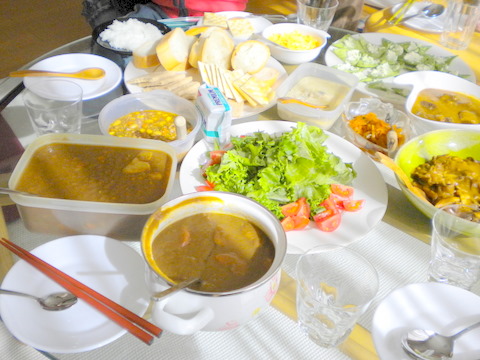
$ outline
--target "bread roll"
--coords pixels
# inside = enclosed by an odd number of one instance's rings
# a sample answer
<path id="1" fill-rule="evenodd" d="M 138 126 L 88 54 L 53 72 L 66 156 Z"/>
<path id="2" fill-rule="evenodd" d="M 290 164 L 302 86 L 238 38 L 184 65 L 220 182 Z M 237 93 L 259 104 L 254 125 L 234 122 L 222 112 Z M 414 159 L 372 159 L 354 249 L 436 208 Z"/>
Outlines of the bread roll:
<path id="1" fill-rule="evenodd" d="M 159 42 L 156 47 L 156 52 L 162 66 L 169 71 L 184 71 L 189 67 L 188 58 L 191 46 L 195 40 L 195 37 L 184 34 L 186 33 L 180 28 L 176 28 L 165 35 Z"/>
<path id="2" fill-rule="evenodd" d="M 231 59 L 231 65 L 234 70 L 242 70 L 247 73 L 254 74 L 262 70 L 270 57 L 270 51 L 269 47 L 265 44 L 259 41 L 253 40 L 249 40 L 240 43 L 236 46 L 233 52 Z"/>
<path id="3" fill-rule="evenodd" d="M 230 69 L 230 61 L 234 47 L 234 42 L 232 37 L 228 31 L 221 29 L 215 29 L 206 34 L 199 60 L 207 64 L 212 64 L 225 69 Z"/>

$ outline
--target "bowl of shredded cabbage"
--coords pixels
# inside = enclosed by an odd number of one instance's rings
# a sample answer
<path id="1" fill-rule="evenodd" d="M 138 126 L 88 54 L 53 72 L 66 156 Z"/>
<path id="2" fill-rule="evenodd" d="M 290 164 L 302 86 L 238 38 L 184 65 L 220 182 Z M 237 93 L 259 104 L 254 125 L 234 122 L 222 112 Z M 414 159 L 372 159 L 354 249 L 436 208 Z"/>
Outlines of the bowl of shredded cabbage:
<path id="1" fill-rule="evenodd" d="M 330 36 L 327 32 L 315 29 L 306 25 L 291 23 L 279 23 L 267 27 L 262 32 L 262 37 L 268 40 L 271 54 L 274 58 L 286 64 L 300 64 L 312 61 L 319 56 L 321 50 L 327 44 L 327 40 Z"/>

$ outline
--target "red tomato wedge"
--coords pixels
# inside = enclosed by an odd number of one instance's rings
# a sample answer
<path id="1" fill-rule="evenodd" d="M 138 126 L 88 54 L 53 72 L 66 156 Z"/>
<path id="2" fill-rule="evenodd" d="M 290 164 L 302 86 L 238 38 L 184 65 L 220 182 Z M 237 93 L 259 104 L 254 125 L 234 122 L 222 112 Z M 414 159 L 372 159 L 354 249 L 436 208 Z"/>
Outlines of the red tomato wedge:
<path id="1" fill-rule="evenodd" d="M 318 219 L 318 220 L 314 218 L 317 227 L 322 231 L 327 232 L 331 232 L 337 229 L 339 226 L 341 222 L 341 214 L 342 213 L 338 212 L 337 213 Z"/>
<path id="2" fill-rule="evenodd" d="M 352 200 L 344 200 L 342 203 L 344 210 L 350 212 L 355 212 L 360 210 L 363 206 L 365 202 L 365 200 L 356 200 L 350 199 Z"/>
<path id="3" fill-rule="evenodd" d="M 340 196 L 346 198 L 350 198 L 352 197 L 354 193 L 354 189 L 353 187 L 341 184 L 331 184 L 331 191 L 332 193 Z"/>
<path id="4" fill-rule="evenodd" d="M 196 191 L 200 192 L 205 191 L 213 191 L 214 189 L 214 188 L 208 185 L 200 185 L 202 186 L 197 186 L 195 187 Z"/>
<path id="5" fill-rule="evenodd" d="M 296 201 L 285 205 L 281 209 L 282 213 L 285 217 L 281 222 L 283 227 L 285 231 L 296 230 L 300 230 L 305 228 L 310 222 L 310 207 L 308 203 L 305 198 L 301 198 Z"/>

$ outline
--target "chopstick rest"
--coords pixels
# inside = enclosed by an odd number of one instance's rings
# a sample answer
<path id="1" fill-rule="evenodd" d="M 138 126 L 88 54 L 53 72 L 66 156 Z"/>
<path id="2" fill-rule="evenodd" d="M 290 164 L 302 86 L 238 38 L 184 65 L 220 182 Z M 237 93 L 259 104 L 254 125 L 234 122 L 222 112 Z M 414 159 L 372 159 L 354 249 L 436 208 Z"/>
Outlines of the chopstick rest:
<path id="1" fill-rule="evenodd" d="M 19 246 L 4 238 L 1 238 L 0 243 L 2 245 L 19 257 L 27 262 L 69 291 L 89 304 L 101 312 L 113 321 L 144 342 L 149 345 L 153 342 L 153 338 L 152 334 L 159 337 L 163 330 L 127 309 L 102 295 L 94 290 L 51 265 Z"/>

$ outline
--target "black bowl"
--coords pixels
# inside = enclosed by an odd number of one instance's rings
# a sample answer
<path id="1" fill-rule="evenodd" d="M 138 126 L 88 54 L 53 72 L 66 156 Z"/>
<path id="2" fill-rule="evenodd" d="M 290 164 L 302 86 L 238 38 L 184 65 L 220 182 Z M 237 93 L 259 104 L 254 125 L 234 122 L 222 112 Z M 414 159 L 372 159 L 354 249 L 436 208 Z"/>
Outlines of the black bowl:
<path id="1" fill-rule="evenodd" d="M 92 40 L 96 43 L 102 47 L 106 49 L 114 52 L 120 55 L 128 56 L 132 55 L 132 52 L 127 50 L 122 50 L 111 47 L 108 42 L 104 41 L 100 38 L 100 34 L 109 26 L 116 20 L 124 22 L 131 18 L 122 17 L 108 21 L 99 25 L 95 27 L 92 33 Z M 134 18 L 140 21 L 145 23 L 149 23 L 155 26 L 160 30 L 163 35 L 171 31 L 171 28 L 164 24 L 157 21 L 158 20 L 143 18 Z"/>

